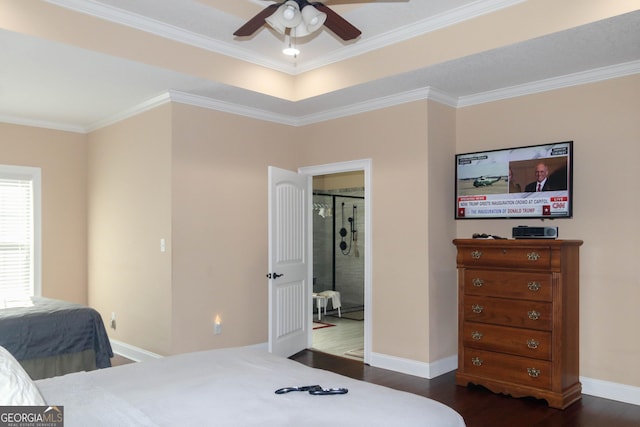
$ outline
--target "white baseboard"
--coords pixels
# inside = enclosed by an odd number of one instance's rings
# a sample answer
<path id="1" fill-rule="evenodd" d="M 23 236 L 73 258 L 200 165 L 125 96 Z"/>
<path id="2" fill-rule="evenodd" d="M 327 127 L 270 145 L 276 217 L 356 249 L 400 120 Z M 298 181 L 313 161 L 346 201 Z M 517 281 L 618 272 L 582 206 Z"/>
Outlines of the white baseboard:
<path id="1" fill-rule="evenodd" d="M 423 362 L 377 353 L 371 353 L 369 364 L 372 366 L 428 379 L 432 379 L 439 376 L 457 369 L 457 355 L 450 356 L 430 363 Z M 589 395 L 635 405 L 640 405 L 640 387 L 628 385 L 585 377 L 579 377 L 583 387 L 583 394 Z M 117 354 L 137 362 L 161 358 L 164 356 L 115 340 L 110 340 L 113 351 Z M 266 342 L 252 346 L 266 349 Z"/>
<path id="2" fill-rule="evenodd" d="M 589 395 L 636 405 L 640 405 L 640 387 L 633 386 L 585 377 L 579 377 L 583 387 L 583 393 Z"/>
<path id="3" fill-rule="evenodd" d="M 369 363 L 372 366 L 387 369 L 406 374 L 418 376 L 424 378 L 431 379 L 457 369 L 458 360 L 456 355 L 447 357 L 431 363 L 421 362 L 413 360 L 372 352 Z"/>
<path id="4" fill-rule="evenodd" d="M 372 353 L 370 363 L 371 366 L 377 367 L 424 378 L 431 379 L 457 369 L 457 356 L 452 356 L 429 363 L 421 362 L 378 353 Z M 617 401 L 636 405 L 640 405 L 640 387 L 606 381 L 584 377 L 579 377 L 583 387 L 583 394 Z"/>
<path id="5" fill-rule="evenodd" d="M 114 353 L 124 357 L 131 360 L 138 362 L 155 359 L 162 358 L 163 356 L 126 343 L 111 339 L 110 340 L 111 346 Z"/>
<path id="6" fill-rule="evenodd" d="M 164 356 L 146 350 L 114 339 L 110 339 L 111 346 L 114 353 L 131 360 L 138 362 L 155 359 L 163 358 Z M 268 343 L 260 343 L 247 346 L 265 350 L 266 352 L 268 349 Z"/>

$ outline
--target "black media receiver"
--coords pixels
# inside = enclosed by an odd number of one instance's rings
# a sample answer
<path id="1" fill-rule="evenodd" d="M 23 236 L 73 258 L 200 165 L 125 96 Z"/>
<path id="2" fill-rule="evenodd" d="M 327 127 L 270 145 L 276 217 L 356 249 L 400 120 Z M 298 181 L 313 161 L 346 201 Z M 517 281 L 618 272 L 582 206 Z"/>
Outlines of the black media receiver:
<path id="1" fill-rule="evenodd" d="M 556 239 L 558 236 L 558 227 L 539 227 L 519 226 L 512 229 L 512 237 L 516 239 L 526 239 L 537 238 Z"/>

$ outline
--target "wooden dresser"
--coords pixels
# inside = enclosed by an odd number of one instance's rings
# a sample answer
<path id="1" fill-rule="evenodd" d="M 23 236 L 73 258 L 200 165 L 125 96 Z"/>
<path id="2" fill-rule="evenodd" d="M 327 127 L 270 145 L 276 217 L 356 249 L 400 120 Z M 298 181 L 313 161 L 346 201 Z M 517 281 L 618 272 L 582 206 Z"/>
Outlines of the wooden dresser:
<path id="1" fill-rule="evenodd" d="M 455 378 L 458 385 L 466 386 L 470 383 L 481 385 L 496 393 L 502 393 L 517 397 L 531 396 L 546 400 L 551 407 L 563 409 L 581 398 L 581 385 L 579 381 L 579 251 L 582 241 L 568 240 L 528 239 L 524 240 L 456 239 L 459 296 L 458 370 Z"/>

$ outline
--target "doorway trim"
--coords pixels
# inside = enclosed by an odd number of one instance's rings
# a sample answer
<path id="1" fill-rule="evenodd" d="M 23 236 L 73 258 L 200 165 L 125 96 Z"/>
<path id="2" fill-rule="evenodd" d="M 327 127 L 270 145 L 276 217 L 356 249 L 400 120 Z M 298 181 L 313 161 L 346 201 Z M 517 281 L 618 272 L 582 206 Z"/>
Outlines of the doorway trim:
<path id="1" fill-rule="evenodd" d="M 327 175 L 347 172 L 364 171 L 364 187 L 365 234 L 364 255 L 364 298 L 365 306 L 364 329 L 364 363 L 369 363 L 371 357 L 372 315 L 372 201 L 372 159 L 366 159 L 356 160 L 298 168 L 299 173 L 311 176 Z M 313 228 L 309 227 L 307 236 L 309 260 L 308 277 L 309 283 L 312 283 L 313 267 Z M 312 213 L 312 198 L 309 196 L 307 209 L 310 225 Z M 309 326 L 309 343 L 313 342 L 311 337 L 312 331 Z M 308 192 L 312 194 L 312 185 L 310 181 Z"/>

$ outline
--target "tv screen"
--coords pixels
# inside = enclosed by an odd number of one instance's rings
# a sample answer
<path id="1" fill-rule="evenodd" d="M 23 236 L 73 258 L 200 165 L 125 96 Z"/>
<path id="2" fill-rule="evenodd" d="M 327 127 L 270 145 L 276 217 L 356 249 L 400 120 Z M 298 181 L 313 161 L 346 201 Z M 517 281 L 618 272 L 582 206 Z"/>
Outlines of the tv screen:
<path id="1" fill-rule="evenodd" d="M 537 218 L 572 218 L 573 197 L 572 192 L 572 177 L 573 141 L 554 143 L 461 154 L 455 156 L 456 167 L 455 194 L 456 198 L 455 219 Z"/>

